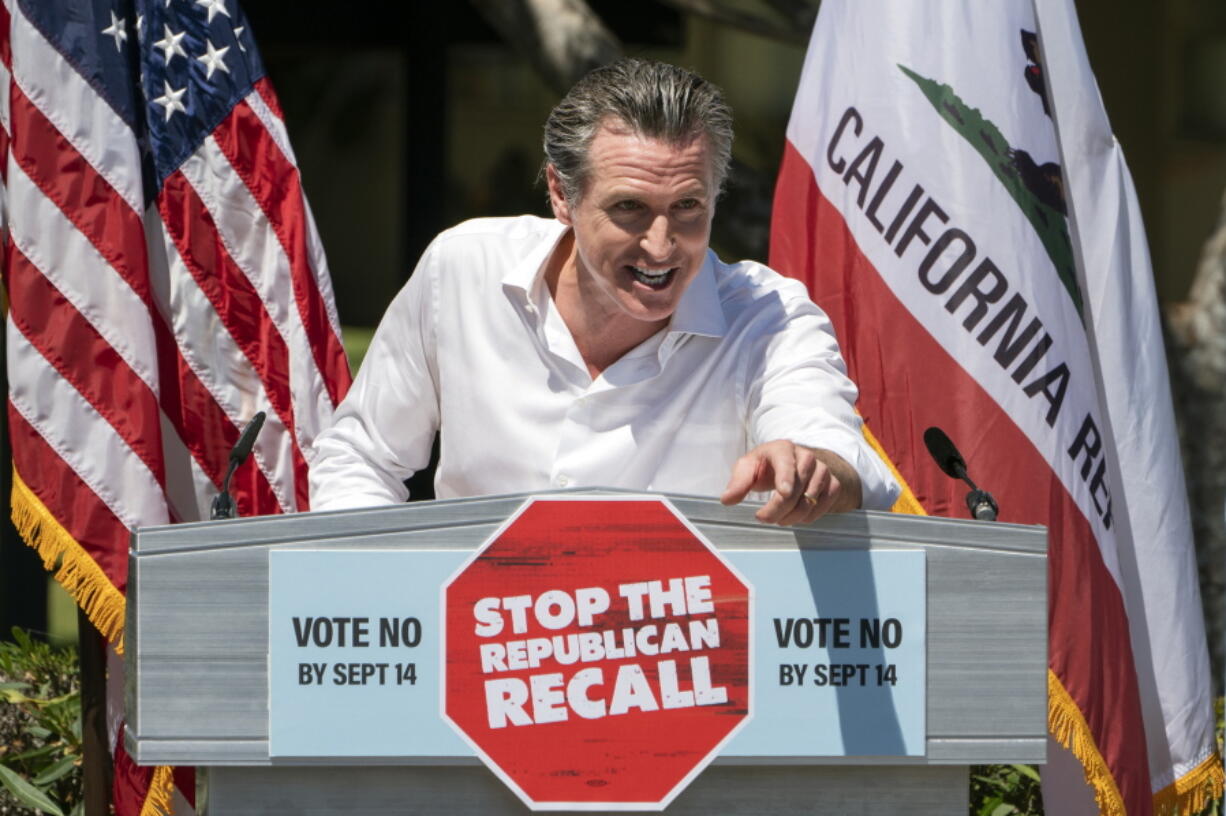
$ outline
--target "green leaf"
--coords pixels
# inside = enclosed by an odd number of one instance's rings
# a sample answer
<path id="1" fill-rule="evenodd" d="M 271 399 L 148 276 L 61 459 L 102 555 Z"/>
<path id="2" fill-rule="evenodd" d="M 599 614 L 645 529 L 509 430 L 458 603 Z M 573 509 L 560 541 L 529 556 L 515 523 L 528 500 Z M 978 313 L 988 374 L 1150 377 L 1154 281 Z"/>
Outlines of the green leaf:
<path id="1" fill-rule="evenodd" d="M 19 705 L 33 703 L 37 702 L 34 699 L 29 697 L 15 686 L 22 686 L 29 688 L 28 684 L 13 684 L 14 687 L 0 689 L 0 699 L 10 704 Z"/>
<path id="2" fill-rule="evenodd" d="M 69 755 L 62 758 L 48 768 L 44 770 L 32 780 L 33 784 L 40 787 L 44 787 L 66 775 L 68 773 L 72 771 L 78 758 L 74 755 Z"/>
<path id="3" fill-rule="evenodd" d="M 0 764 L 0 782 L 22 803 L 39 811 L 56 816 L 65 816 L 62 812 L 47 795 L 8 767 Z"/>
<path id="4" fill-rule="evenodd" d="M 1041 781 L 1039 774 L 1033 766 L 1020 764 L 1015 764 L 1010 767 L 1015 769 L 1018 773 L 1031 779 L 1037 783 Z"/>
<path id="5" fill-rule="evenodd" d="M 1003 800 L 1001 796 L 993 796 L 993 797 L 986 799 L 977 813 L 977 816 L 991 816 L 995 808 L 999 806 Z"/>
<path id="6" fill-rule="evenodd" d="M 1017 809 L 1013 804 L 1003 803 L 999 805 L 991 812 L 991 816 L 1008 816 L 1008 814 L 1017 812 Z"/>
<path id="7" fill-rule="evenodd" d="M 78 692 L 70 692 L 54 698 L 45 698 L 30 697 L 20 692 L 15 687 L 24 684 L 5 684 L 15 686 L 11 688 L 0 687 L 0 696 L 12 704 L 29 704 L 38 707 L 53 707 L 74 701 L 78 696 Z"/>
<path id="8" fill-rule="evenodd" d="M 37 757 L 52 754 L 62 747 L 59 743 L 50 743 L 22 753 L 5 757 L 5 762 L 8 763 Z"/>

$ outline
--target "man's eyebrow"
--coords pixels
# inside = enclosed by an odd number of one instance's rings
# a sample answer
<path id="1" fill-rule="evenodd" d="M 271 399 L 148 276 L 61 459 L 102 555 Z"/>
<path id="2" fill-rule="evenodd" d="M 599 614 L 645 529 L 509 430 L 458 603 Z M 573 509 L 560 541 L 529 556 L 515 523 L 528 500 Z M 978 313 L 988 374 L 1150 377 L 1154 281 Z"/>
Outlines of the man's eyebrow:
<path id="1" fill-rule="evenodd" d="M 618 187 L 609 190 L 601 199 L 608 200 L 640 199 L 651 196 L 640 189 L 629 187 Z M 673 199 L 700 197 L 710 197 L 711 189 L 706 185 L 697 181 L 691 186 L 686 186 L 672 194 Z"/>

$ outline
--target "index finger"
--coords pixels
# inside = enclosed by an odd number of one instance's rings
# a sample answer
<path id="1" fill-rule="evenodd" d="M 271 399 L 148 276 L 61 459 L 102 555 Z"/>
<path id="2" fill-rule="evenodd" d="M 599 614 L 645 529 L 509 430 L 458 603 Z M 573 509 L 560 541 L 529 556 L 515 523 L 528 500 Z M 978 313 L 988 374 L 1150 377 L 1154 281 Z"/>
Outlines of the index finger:
<path id="1" fill-rule="evenodd" d="M 797 461 L 793 445 L 782 445 L 767 452 L 767 456 L 774 471 L 774 490 L 766 503 L 755 515 L 758 520 L 767 523 L 778 523 L 792 512 L 800 498 L 804 485 L 799 483 L 797 476 Z"/>
<path id="2" fill-rule="evenodd" d="M 764 452 L 774 472 L 774 490 L 779 494 L 791 497 L 797 490 L 797 460 L 793 445 L 778 445 L 778 446 L 766 449 Z M 802 490 L 804 485 L 799 485 Z"/>
<path id="3" fill-rule="evenodd" d="M 735 463 L 728 483 L 720 499 L 724 505 L 739 504 L 755 486 L 761 475 L 762 467 L 762 461 L 751 452 L 743 456 Z"/>

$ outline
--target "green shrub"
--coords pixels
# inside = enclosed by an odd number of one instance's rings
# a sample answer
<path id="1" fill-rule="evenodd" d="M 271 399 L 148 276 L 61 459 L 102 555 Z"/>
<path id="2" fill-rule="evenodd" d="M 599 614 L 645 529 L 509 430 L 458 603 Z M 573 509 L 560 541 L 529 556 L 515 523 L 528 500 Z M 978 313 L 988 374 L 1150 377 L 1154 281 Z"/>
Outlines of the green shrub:
<path id="1" fill-rule="evenodd" d="M 13 628 L 13 642 L 0 642 L 0 811 L 0 815 L 37 812 L 70 816 L 83 813 L 81 762 L 81 709 L 78 661 L 75 649 L 56 648 L 31 638 L 22 630 Z"/>
<path id="2" fill-rule="evenodd" d="M 1017 764 L 972 766 L 970 780 L 970 816 L 1044 816 L 1038 771 L 1032 766 Z"/>

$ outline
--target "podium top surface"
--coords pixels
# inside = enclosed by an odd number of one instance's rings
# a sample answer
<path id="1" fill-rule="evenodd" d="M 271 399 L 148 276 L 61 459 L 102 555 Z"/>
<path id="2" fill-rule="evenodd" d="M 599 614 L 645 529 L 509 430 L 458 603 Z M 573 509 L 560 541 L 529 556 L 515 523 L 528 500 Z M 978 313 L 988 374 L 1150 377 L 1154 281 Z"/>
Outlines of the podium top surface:
<path id="1" fill-rule="evenodd" d="M 1044 527 L 861 510 L 824 516 L 808 526 L 785 527 L 763 524 L 753 517 L 761 503 L 747 502 L 729 507 L 710 497 L 644 491 L 635 493 L 600 487 L 553 490 L 418 502 L 368 508 L 197 522 L 141 528 L 132 533 L 131 548 L 133 557 L 193 550 L 310 542 L 356 536 L 374 536 L 422 529 L 499 524 L 531 497 L 591 497 L 639 495 L 666 499 L 694 524 L 739 531 L 741 543 L 759 547 L 824 546 L 828 547 L 887 546 L 897 544 L 972 547 L 1041 555 L 1048 549 Z M 470 539 L 432 540 L 431 547 L 471 549 Z M 712 539 L 718 548 L 724 535 Z"/>

